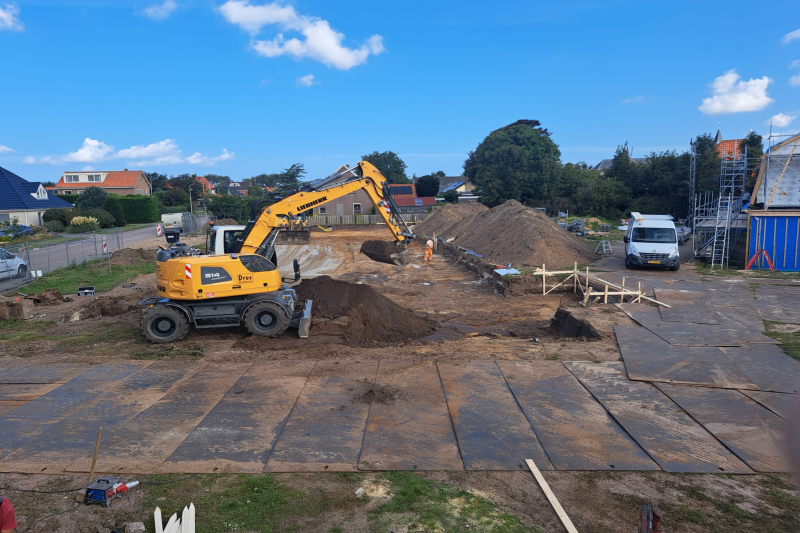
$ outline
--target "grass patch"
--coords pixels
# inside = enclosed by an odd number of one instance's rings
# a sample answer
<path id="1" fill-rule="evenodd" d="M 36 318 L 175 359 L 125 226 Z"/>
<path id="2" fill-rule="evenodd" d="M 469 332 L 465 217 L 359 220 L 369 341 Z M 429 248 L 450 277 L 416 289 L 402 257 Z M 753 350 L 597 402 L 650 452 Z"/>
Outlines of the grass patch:
<path id="1" fill-rule="evenodd" d="M 270 533 L 279 531 L 298 532 L 303 531 L 295 522 L 303 523 L 303 519 L 320 517 L 326 513 L 354 508 L 366 504 L 368 500 L 352 497 L 352 492 L 334 495 L 320 488 L 308 492 L 292 489 L 281 484 L 273 474 L 255 475 L 240 474 L 236 475 L 202 475 L 174 484 L 148 486 L 148 496 L 144 507 L 153 509 L 157 506 L 161 508 L 165 522 L 172 513 L 176 512 L 180 515 L 181 510 L 192 501 L 197 509 L 197 533 L 209 533 L 223 531 L 240 531 Z M 154 531 L 153 519 L 151 514 L 146 523 L 147 531 Z M 148 481 L 163 481 L 175 476 L 154 476 Z"/>
<path id="2" fill-rule="evenodd" d="M 697 272 L 702 275 L 721 276 L 729 276 L 749 278 L 775 279 L 784 280 L 800 280 L 800 273 L 796 272 L 792 272 L 763 270 L 746 270 L 727 267 L 720 268 L 716 267 L 712 269 L 710 264 L 706 263 L 699 263 L 696 268 Z"/>
<path id="3" fill-rule="evenodd" d="M 123 265 L 113 266 L 109 273 L 107 260 L 94 260 L 57 269 L 45 275 L 35 282 L 18 290 L 26 295 L 41 292 L 47 289 L 55 289 L 66 295 L 71 295 L 75 294 L 79 286 L 88 285 L 94 285 L 96 292 L 105 292 L 129 279 L 142 274 L 147 274 L 155 272 L 155 261 L 142 261 L 135 265 Z"/>
<path id="4" fill-rule="evenodd" d="M 0 322 L 0 340 L 7 341 L 30 341 L 54 339 L 59 337 L 44 333 L 45 330 L 55 323 L 51 320 L 11 320 L 9 321 Z"/>
<path id="5" fill-rule="evenodd" d="M 385 533 L 394 524 L 401 523 L 414 530 L 435 531 L 445 533 L 460 533 L 466 531 L 500 533 L 540 533 L 539 529 L 523 525 L 517 518 L 498 509 L 494 504 L 467 491 L 454 488 L 445 484 L 425 479 L 410 472 L 385 472 L 382 477 L 389 482 L 389 490 L 392 498 L 374 510 L 370 515 L 371 529 Z"/>
<path id="6" fill-rule="evenodd" d="M 765 335 L 766 335 L 780 342 L 782 350 L 792 357 L 800 361 L 800 331 L 791 333 L 777 331 L 783 323 L 779 322 L 764 320 L 765 330 Z"/>
<path id="7" fill-rule="evenodd" d="M 558 360 L 561 358 L 561 354 L 559 354 L 555 353 L 557 354 L 552 354 L 545 357 L 545 360 Z"/>

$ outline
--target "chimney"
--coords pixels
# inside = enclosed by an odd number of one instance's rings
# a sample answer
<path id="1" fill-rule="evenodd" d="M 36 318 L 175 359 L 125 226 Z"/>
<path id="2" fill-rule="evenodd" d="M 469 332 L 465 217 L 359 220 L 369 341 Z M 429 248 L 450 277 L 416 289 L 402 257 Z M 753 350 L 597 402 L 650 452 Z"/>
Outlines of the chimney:
<path id="1" fill-rule="evenodd" d="M 124 171 L 128 171 L 128 169 L 126 168 L 124 168 Z"/>

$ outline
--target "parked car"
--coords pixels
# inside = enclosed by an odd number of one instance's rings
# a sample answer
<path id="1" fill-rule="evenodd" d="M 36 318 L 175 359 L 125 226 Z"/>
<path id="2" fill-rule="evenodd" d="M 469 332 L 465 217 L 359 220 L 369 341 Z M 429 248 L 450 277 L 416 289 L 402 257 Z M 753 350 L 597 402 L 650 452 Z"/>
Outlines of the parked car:
<path id="1" fill-rule="evenodd" d="M 21 236 L 29 235 L 33 235 L 34 231 L 28 226 L 24 225 L 11 225 L 0 228 L 0 237 L 10 237 L 15 238 Z"/>
<path id="2" fill-rule="evenodd" d="M 8 251 L 0 248 L 0 279 L 9 279 L 13 277 L 23 278 L 27 275 L 28 269 L 26 264 L 23 259 L 17 257 Z"/>
<path id="3" fill-rule="evenodd" d="M 672 215 L 644 215 L 633 211 L 628 231 L 623 240 L 626 247 L 626 268 L 630 268 L 642 266 L 657 266 L 666 267 L 675 272 L 680 268 L 679 245 L 677 234 Z"/>

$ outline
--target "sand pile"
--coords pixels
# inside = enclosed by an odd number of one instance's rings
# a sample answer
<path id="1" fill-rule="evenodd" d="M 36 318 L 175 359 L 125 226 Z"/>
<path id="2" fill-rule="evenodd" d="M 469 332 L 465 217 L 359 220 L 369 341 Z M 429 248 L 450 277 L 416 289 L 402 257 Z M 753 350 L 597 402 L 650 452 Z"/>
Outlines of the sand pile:
<path id="1" fill-rule="evenodd" d="M 435 329 L 435 323 L 430 320 L 396 304 L 376 291 L 371 286 L 364 284 L 356 284 L 333 279 L 327 276 L 303 280 L 299 286 L 295 287 L 300 301 L 313 299 L 311 336 L 317 333 L 341 334 L 348 344 L 362 347 L 405 343 L 431 334 Z M 319 327 L 315 324 L 319 321 Z"/>
<path id="2" fill-rule="evenodd" d="M 593 260 L 596 256 L 590 244 L 566 231 L 540 212 L 526 207 L 513 199 L 489 210 L 482 206 L 476 209 L 472 203 L 449 205 L 433 214 L 417 227 L 417 234 L 435 231 L 445 239 L 454 238 L 453 243 L 482 255 L 487 261 L 504 264 L 509 263 L 516 267 L 545 265 L 549 268 L 560 268 L 571 267 L 575 263 L 584 264 Z"/>
<path id="3" fill-rule="evenodd" d="M 111 265 L 137 265 L 143 261 L 155 261 L 157 252 L 140 248 L 136 249 L 130 248 L 123 248 L 113 252 L 111 258 Z M 103 265 L 105 263 L 100 263 L 99 265 Z"/>

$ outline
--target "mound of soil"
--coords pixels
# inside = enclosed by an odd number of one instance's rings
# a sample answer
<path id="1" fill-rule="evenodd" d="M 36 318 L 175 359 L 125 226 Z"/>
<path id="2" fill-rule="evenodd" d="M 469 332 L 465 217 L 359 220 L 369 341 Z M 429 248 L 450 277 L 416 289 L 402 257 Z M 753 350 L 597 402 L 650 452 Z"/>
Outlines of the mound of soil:
<path id="1" fill-rule="evenodd" d="M 88 302 L 76 308 L 71 309 L 65 313 L 59 316 L 58 322 L 75 322 L 91 318 L 99 318 L 105 316 L 119 316 L 139 309 L 137 298 L 133 298 L 124 296 L 102 296 L 91 298 Z"/>
<path id="2" fill-rule="evenodd" d="M 53 289 L 46 289 L 45 291 L 38 293 L 29 295 L 25 298 L 32 300 L 37 305 L 54 305 L 61 302 L 71 302 L 72 298 L 65 298 L 60 291 Z"/>
<path id="3" fill-rule="evenodd" d="M 587 320 L 573 316 L 568 309 L 558 307 L 556 313 L 553 318 L 550 326 L 552 330 L 562 337 L 596 339 L 602 337 L 591 324 Z"/>
<path id="4" fill-rule="evenodd" d="M 488 261 L 502 264 L 511 263 L 515 266 L 545 266 L 552 269 L 572 267 L 575 263 L 588 263 L 596 257 L 590 244 L 566 231 L 540 212 L 526 207 L 515 200 L 510 200 L 491 209 L 471 203 L 451 204 L 437 211 L 417 227 L 417 232 L 429 235 L 434 231 L 440 236 L 462 247 L 470 249 L 481 255 Z"/>
<path id="5" fill-rule="evenodd" d="M 347 343 L 354 346 L 364 347 L 406 343 L 431 334 L 437 328 L 434 322 L 406 308 L 400 306 L 365 284 L 356 284 L 333 279 L 327 276 L 322 276 L 305 280 L 295 287 L 300 300 L 313 300 L 312 316 L 335 320 L 346 316 L 349 323 L 343 334 Z M 311 335 L 314 335 L 314 321 L 312 317 Z"/>
<path id="6" fill-rule="evenodd" d="M 113 252 L 111 258 L 111 265 L 136 265 L 143 261 L 154 261 L 156 257 L 156 252 L 149 250 L 145 250 L 141 248 L 136 249 L 132 248 L 123 248 Z"/>

